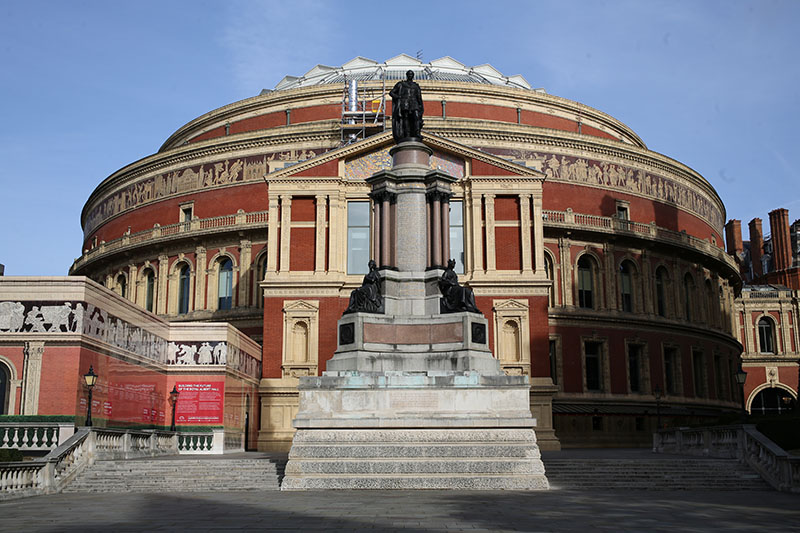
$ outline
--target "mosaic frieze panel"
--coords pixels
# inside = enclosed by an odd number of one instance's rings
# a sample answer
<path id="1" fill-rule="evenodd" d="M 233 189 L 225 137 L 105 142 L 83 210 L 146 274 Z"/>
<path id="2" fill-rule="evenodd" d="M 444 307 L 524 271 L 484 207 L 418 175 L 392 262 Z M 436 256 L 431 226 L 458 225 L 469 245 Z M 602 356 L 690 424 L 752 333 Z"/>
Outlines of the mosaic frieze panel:
<path id="1" fill-rule="evenodd" d="M 169 342 L 167 349 L 166 361 L 168 365 L 225 365 L 253 377 L 260 377 L 261 369 L 259 360 L 244 352 L 238 347 L 223 341 L 210 341 L 208 342 Z"/>
<path id="2" fill-rule="evenodd" d="M 21 333 L 81 333 L 154 361 L 164 363 L 166 351 L 166 340 L 160 337 L 120 319 L 93 305 L 82 302 L 66 302 L 62 303 L 44 302 L 18 302 L 6 301 L 0 303 L 0 332 Z"/>
<path id="3" fill-rule="evenodd" d="M 392 164 L 392 159 L 389 153 L 391 146 L 386 148 L 346 161 L 345 166 L 345 178 L 352 179 L 365 179 L 382 170 L 387 170 L 391 168 Z M 440 170 L 447 173 L 452 176 L 460 179 L 464 177 L 465 169 L 464 161 L 461 158 L 440 152 L 435 152 L 430 158 L 430 168 L 434 170 Z"/>
<path id="4" fill-rule="evenodd" d="M 602 186 L 604 188 L 648 196 L 664 202 L 675 204 L 700 216 L 712 224 L 720 232 L 724 221 L 722 215 L 712 200 L 681 182 L 642 170 L 596 160 L 523 150 L 510 150 L 485 147 L 483 151 L 525 162 L 531 167 L 543 172 L 549 180 L 583 183 Z"/>
<path id="5" fill-rule="evenodd" d="M 269 161 L 294 161 L 308 159 L 318 154 L 312 150 L 290 150 L 252 157 L 232 159 L 184 168 L 179 170 L 143 178 L 110 195 L 92 208 L 87 217 L 84 229 L 86 237 L 106 220 L 126 210 L 167 197 L 238 182 L 260 181 L 267 172 Z"/>

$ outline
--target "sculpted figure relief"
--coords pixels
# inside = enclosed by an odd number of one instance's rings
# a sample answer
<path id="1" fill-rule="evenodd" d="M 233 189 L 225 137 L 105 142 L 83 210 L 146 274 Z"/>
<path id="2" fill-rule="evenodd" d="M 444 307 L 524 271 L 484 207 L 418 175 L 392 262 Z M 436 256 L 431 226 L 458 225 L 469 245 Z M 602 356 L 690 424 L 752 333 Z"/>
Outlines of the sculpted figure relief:
<path id="1" fill-rule="evenodd" d="M 348 307 L 343 314 L 357 312 L 384 313 L 384 300 L 380 293 L 380 277 L 377 266 L 374 260 L 369 260 L 369 272 L 365 275 L 362 286 L 352 291 Z"/>
<path id="2" fill-rule="evenodd" d="M 406 80 L 398 82 L 389 93 L 392 99 L 392 129 L 395 142 L 399 143 L 405 140 L 419 138 L 423 123 L 423 116 L 424 108 L 419 85 L 414 80 L 414 72 L 410 70 L 406 72 Z"/>
<path id="3" fill-rule="evenodd" d="M 439 281 L 439 288 L 442 294 L 440 302 L 440 313 L 469 312 L 480 313 L 476 306 L 473 292 L 470 288 L 459 285 L 458 281 L 458 277 L 454 270 L 456 262 L 454 259 L 450 259 L 446 268 Z"/>

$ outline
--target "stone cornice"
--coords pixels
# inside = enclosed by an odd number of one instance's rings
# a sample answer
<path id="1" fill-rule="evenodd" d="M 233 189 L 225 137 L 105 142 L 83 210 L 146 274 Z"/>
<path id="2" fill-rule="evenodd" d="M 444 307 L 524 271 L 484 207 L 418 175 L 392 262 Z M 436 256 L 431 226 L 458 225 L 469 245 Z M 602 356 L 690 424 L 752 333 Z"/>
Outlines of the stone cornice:
<path id="1" fill-rule="evenodd" d="M 646 148 L 645 144 L 628 126 L 611 116 L 599 110 L 565 98 L 537 91 L 511 87 L 472 83 L 418 80 L 427 100 L 450 99 L 468 98 L 489 99 L 524 108 L 533 105 L 549 107 L 566 114 L 595 122 L 623 137 L 628 138 L 635 145 Z M 234 102 L 203 114 L 180 128 L 167 139 L 158 151 L 162 152 L 179 146 L 184 140 L 221 126 L 225 123 L 247 114 L 253 114 L 261 110 L 264 114 L 299 107 L 297 103 L 304 103 L 302 107 L 335 103 L 341 103 L 342 84 L 330 84 L 275 91 Z M 384 88 L 380 82 L 362 82 L 361 87 L 374 92 Z"/>

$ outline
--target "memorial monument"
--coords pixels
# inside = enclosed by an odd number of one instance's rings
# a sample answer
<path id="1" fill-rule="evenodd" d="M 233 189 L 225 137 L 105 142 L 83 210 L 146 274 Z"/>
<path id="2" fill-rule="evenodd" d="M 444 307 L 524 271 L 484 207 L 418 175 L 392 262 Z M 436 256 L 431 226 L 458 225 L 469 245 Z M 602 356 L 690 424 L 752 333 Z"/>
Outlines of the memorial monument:
<path id="1" fill-rule="evenodd" d="M 460 285 L 449 255 L 449 207 L 451 175 L 429 168 L 430 149 L 421 142 L 422 96 L 410 70 L 405 81 L 398 82 L 389 94 L 393 99 L 393 132 L 396 144 L 391 151 L 393 166 L 368 178 L 374 209 L 373 261 L 361 287 L 353 290 L 348 308 L 338 322 L 338 347 L 322 376 L 299 378 L 299 409 L 293 424 L 296 428 L 282 490 L 347 489 L 499 489 L 532 490 L 549 488 L 534 431 L 535 423 L 529 408 L 528 376 L 506 376 L 489 350 L 486 319 L 476 306 L 471 289 Z"/>

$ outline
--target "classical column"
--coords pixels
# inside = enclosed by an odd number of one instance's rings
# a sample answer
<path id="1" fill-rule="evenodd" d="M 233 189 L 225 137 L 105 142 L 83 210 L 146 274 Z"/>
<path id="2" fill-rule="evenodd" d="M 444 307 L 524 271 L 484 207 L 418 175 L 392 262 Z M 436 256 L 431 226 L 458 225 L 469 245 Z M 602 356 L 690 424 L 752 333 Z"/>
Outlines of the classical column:
<path id="1" fill-rule="evenodd" d="M 522 271 L 528 273 L 532 270 L 533 252 L 531 238 L 531 222 L 530 218 L 531 208 L 531 194 L 519 194 L 520 208 L 520 221 L 522 264 Z"/>
<path id="2" fill-rule="evenodd" d="M 381 217 L 380 230 L 381 234 L 380 239 L 381 243 L 380 250 L 380 266 L 395 266 L 392 261 L 391 252 L 393 236 L 391 232 L 390 211 L 390 198 L 391 194 L 387 193 L 381 197 Z"/>
<path id="3" fill-rule="evenodd" d="M 375 259 L 377 263 L 383 264 L 382 261 L 382 246 L 381 246 L 383 238 L 382 229 L 382 209 L 383 205 L 379 195 L 371 195 L 372 199 L 373 220 L 372 227 L 372 249 L 370 257 Z"/>
<path id="4" fill-rule="evenodd" d="M 267 251 L 267 261 L 266 272 L 277 272 L 277 262 L 279 234 L 278 232 L 279 226 L 279 201 L 278 196 L 274 194 L 269 194 L 269 201 L 268 226 Z"/>
<path id="5" fill-rule="evenodd" d="M 156 298 L 156 309 L 157 314 L 166 314 L 167 310 L 167 294 L 169 270 L 169 259 L 167 255 L 158 255 L 158 286 Z"/>
<path id="6" fill-rule="evenodd" d="M 290 246 L 291 224 L 291 195 L 285 194 L 280 195 L 281 209 L 281 221 L 280 244 L 280 272 L 288 272 L 290 268 Z"/>
<path id="7" fill-rule="evenodd" d="M 429 267 L 433 266 L 433 240 L 430 235 L 432 224 L 432 206 L 430 201 L 426 201 L 426 226 L 427 230 L 426 249 L 426 266 Z"/>
<path id="8" fill-rule="evenodd" d="M 471 192 L 465 196 L 465 202 L 469 205 L 465 205 L 465 247 L 470 259 L 470 269 L 473 271 L 480 271 L 484 270 L 483 255 L 482 214 L 482 203 L 480 195 L 476 195 Z"/>
<path id="9" fill-rule="evenodd" d="M 487 262 L 486 269 L 487 272 L 492 272 L 496 271 L 496 258 L 495 235 L 495 220 L 494 203 L 495 195 L 491 194 L 485 194 L 484 199 L 486 206 L 486 219 L 485 223 L 486 243 L 486 258 Z"/>
<path id="10" fill-rule="evenodd" d="M 135 264 L 129 264 L 128 269 L 128 284 L 127 293 L 125 297 L 132 302 L 136 304 L 137 274 L 137 268 Z"/>
<path id="11" fill-rule="evenodd" d="M 204 309 L 208 307 L 206 304 L 206 295 L 207 291 L 206 282 L 208 264 L 207 266 L 206 248 L 201 246 L 196 247 L 195 268 L 195 293 L 193 310 Z M 216 306 L 212 306 L 212 308 L 216 308 Z"/>
<path id="12" fill-rule="evenodd" d="M 536 272 L 545 271 L 545 261 L 543 227 L 543 207 L 542 190 L 540 188 L 532 194 L 532 206 L 533 244 L 533 270 Z"/>
<path id="13" fill-rule="evenodd" d="M 392 237 L 389 244 L 391 263 L 395 268 L 397 265 L 397 248 L 396 244 L 397 238 L 397 194 L 391 194 L 389 207 L 390 213 L 389 219 L 390 223 L 390 234 Z"/>
<path id="14" fill-rule="evenodd" d="M 21 415 L 37 415 L 41 377 L 42 358 L 44 349 L 44 342 L 25 342 L 23 353 L 24 357 L 22 382 L 23 384 L 21 400 Z"/>
<path id="15" fill-rule="evenodd" d="M 328 271 L 341 273 L 344 272 L 344 267 L 341 261 L 342 254 L 341 253 L 342 227 L 341 227 L 343 199 L 334 194 L 329 197 L 328 248 L 329 253 L 328 264 Z"/>
<path id="16" fill-rule="evenodd" d="M 327 195 L 316 195 L 316 215 L 315 248 L 315 272 L 320 273 L 324 272 L 325 268 L 326 227 L 326 205 Z"/>
<path id="17" fill-rule="evenodd" d="M 450 217 L 450 200 L 451 194 L 445 194 L 442 198 L 442 204 L 441 208 L 442 216 L 442 246 L 443 260 L 446 265 L 450 258 L 450 225 L 449 221 Z"/>
<path id="18" fill-rule="evenodd" d="M 560 237 L 558 243 L 561 267 L 560 267 L 562 290 L 562 305 L 574 305 L 573 300 L 573 295 L 572 272 L 573 268 L 570 250 L 571 244 L 568 238 Z"/>
<path id="19" fill-rule="evenodd" d="M 245 306 L 250 305 L 249 299 L 250 291 L 250 281 L 252 266 L 252 243 L 248 240 L 240 240 L 240 247 L 239 270 L 238 295 L 238 306 Z"/>
<path id="20" fill-rule="evenodd" d="M 432 226 L 427 230 L 432 243 L 432 266 L 437 267 L 442 266 L 442 250 L 441 227 L 441 204 L 439 192 L 433 192 L 432 197 L 431 218 Z"/>

